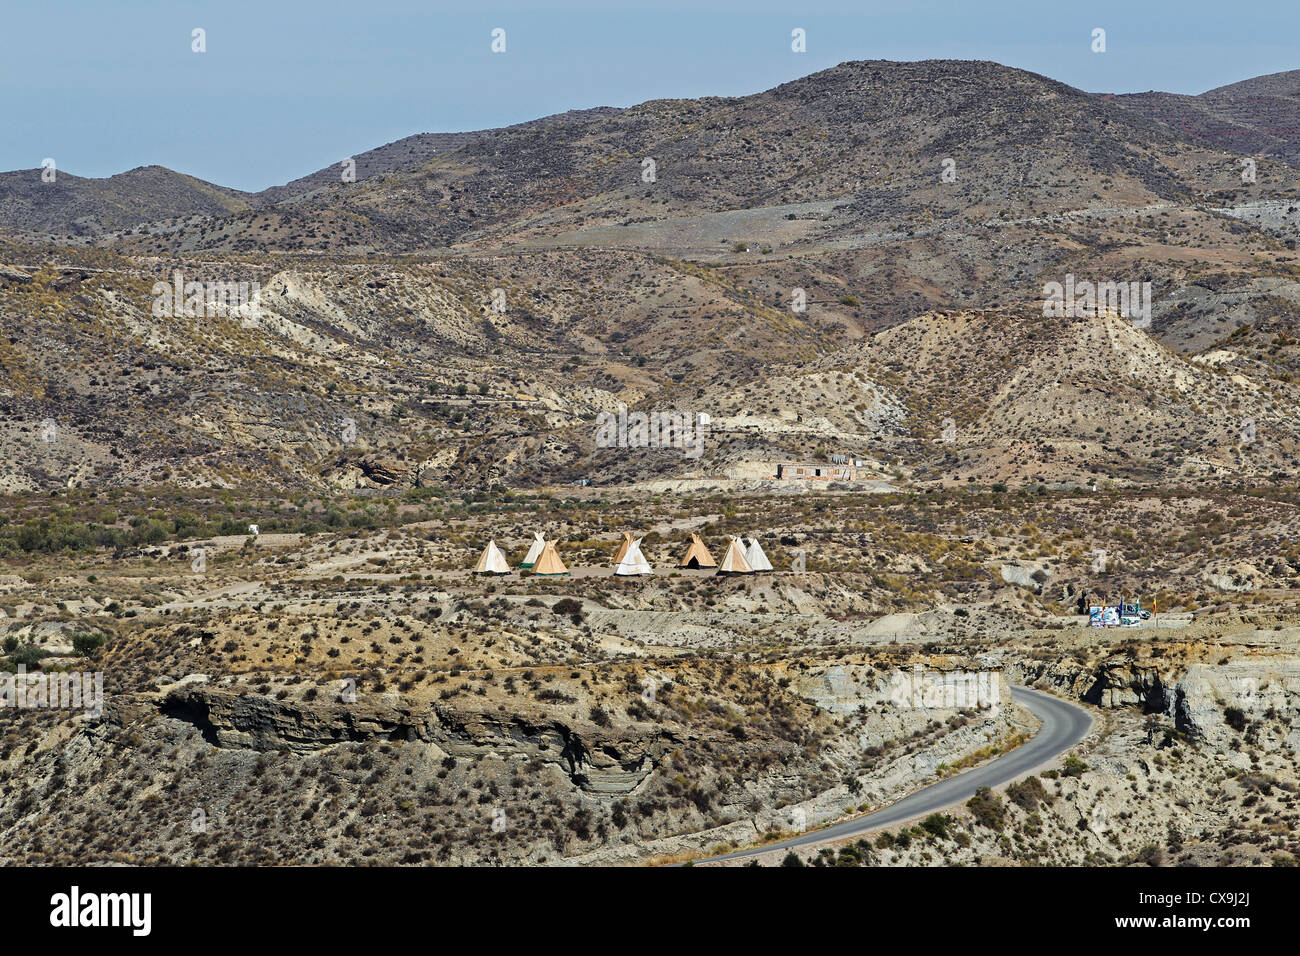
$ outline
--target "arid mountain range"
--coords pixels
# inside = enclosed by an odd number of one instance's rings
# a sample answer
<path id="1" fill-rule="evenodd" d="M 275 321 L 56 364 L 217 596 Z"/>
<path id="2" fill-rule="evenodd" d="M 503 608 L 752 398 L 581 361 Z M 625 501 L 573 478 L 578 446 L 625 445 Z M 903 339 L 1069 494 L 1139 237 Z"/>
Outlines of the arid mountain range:
<path id="1" fill-rule="evenodd" d="M 856 478 L 898 483 L 1152 484 L 1295 476 L 1299 180 L 1289 123 L 1300 73 L 1275 74 L 1194 97 L 1096 95 L 992 62 L 846 63 L 754 96 L 649 102 L 630 108 L 575 111 L 500 130 L 415 136 L 355 156 L 355 182 L 343 160 L 291 183 L 249 195 L 151 166 L 100 181 L 32 170 L 0 174 L 0 429 L 12 455 L 0 479 L 9 490 L 107 484 L 411 487 L 448 482 L 529 486 L 554 482 L 763 481 L 784 461 L 841 454 L 862 462 Z M 596 448 L 595 416 L 622 406 L 711 419 L 699 458 L 675 448 Z M 1043 313 L 1049 284 L 1120 283 L 1148 308 Z M 245 308 L 195 309 L 170 292 L 177 282 L 245 286 Z"/>

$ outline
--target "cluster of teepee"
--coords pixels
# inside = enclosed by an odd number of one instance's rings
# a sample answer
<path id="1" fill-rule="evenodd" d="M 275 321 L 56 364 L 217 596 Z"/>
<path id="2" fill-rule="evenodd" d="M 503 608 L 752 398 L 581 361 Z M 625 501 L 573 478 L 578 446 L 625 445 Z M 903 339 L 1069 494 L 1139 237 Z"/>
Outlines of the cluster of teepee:
<path id="1" fill-rule="evenodd" d="M 569 571 L 560 559 L 554 541 L 546 541 L 541 532 L 534 532 L 534 540 L 524 560 L 519 566 L 520 570 L 531 569 L 533 573 L 542 576 L 568 575 Z M 493 539 L 488 544 L 480 556 L 472 572 L 476 574 L 508 574 L 512 573 L 508 563 Z"/>
<path id="2" fill-rule="evenodd" d="M 732 537 L 721 564 L 716 561 L 698 534 L 692 533 L 688 549 L 678 564 L 679 568 L 700 569 L 716 568 L 718 574 L 747 574 L 774 569 L 756 538 Z M 559 557 L 555 542 L 546 540 L 540 532 L 534 532 L 534 540 L 518 570 L 530 569 L 538 576 L 566 575 L 570 572 Z M 643 538 L 625 532 L 620 546 L 612 562 L 614 576 L 632 576 L 653 574 L 653 569 L 640 548 Z M 474 574 L 511 574 L 509 564 L 494 540 L 490 540 L 473 569 Z"/>
<path id="3" fill-rule="evenodd" d="M 753 537 L 748 538 L 732 537 L 719 569 L 719 574 L 743 574 L 774 570 L 757 539 Z"/>

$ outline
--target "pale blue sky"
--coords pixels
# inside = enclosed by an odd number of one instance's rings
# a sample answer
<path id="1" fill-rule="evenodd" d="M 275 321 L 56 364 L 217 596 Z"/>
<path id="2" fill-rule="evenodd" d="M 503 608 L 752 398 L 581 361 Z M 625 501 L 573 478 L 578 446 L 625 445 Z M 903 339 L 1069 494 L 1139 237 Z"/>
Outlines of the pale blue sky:
<path id="1" fill-rule="evenodd" d="M 1031 70 L 1093 92 L 1128 92 L 1155 89 L 1193 94 L 1254 75 L 1300 68 L 1300 3 L 1175 0 L 1082 3 L 1026 0 L 879 2 L 703 0 L 445 3 L 438 0 L 294 0 L 44 0 L 6 5 L 0 27 L 0 169 L 34 168 L 48 155 L 66 172 L 95 177 L 155 163 L 238 189 L 259 190 L 412 133 L 489 128 L 592 105 L 626 106 L 654 98 L 747 94 L 852 59 L 981 58 Z M 807 53 L 791 52 L 790 31 L 799 26 L 807 32 Z M 507 53 L 490 52 L 492 28 L 507 30 Z M 1107 53 L 1091 52 L 1092 28 L 1107 29 Z M 191 29 L 206 29 L 207 53 L 191 53 Z"/>

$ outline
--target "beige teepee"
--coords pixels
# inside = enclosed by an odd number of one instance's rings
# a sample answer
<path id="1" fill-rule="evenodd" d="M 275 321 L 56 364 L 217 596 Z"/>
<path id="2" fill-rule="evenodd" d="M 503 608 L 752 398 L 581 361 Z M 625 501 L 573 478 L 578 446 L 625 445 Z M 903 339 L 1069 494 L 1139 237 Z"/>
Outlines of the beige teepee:
<path id="1" fill-rule="evenodd" d="M 524 559 L 519 566 L 520 570 L 533 568 L 545 545 L 545 539 L 542 533 L 534 531 L 534 539 Z"/>
<path id="2" fill-rule="evenodd" d="M 717 568 L 717 563 L 697 533 L 691 533 L 691 543 L 685 555 L 679 563 L 679 567 L 686 568 Z"/>
<path id="3" fill-rule="evenodd" d="M 560 559 L 554 541 L 546 541 L 533 569 L 535 574 L 543 576 L 565 575 L 569 574 L 569 570 Z"/>
<path id="4" fill-rule="evenodd" d="M 625 552 L 615 569 L 613 574 L 622 576 L 637 575 L 646 575 L 653 574 L 653 570 L 644 556 L 640 546 L 642 538 L 637 538 L 628 542 Z"/>
<path id="5" fill-rule="evenodd" d="M 497 546 L 494 540 L 490 540 L 488 544 L 483 551 L 472 573 L 479 574 L 507 574 L 511 573 L 510 569 L 504 555 Z"/>
<path id="6" fill-rule="evenodd" d="M 627 554 L 630 546 L 633 540 L 632 534 L 628 532 L 623 532 L 623 540 L 612 562 L 613 566 L 618 566 L 623 560 Z"/>
<path id="7" fill-rule="evenodd" d="M 746 574 L 753 573 L 753 569 L 746 559 L 743 545 L 737 537 L 732 537 L 730 543 L 718 570 L 718 574 Z"/>

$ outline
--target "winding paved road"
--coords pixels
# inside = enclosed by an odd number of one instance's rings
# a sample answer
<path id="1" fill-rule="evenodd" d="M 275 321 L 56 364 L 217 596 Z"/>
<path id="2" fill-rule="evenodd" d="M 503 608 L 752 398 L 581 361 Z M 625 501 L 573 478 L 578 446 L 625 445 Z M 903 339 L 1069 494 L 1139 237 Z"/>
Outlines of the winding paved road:
<path id="1" fill-rule="evenodd" d="M 752 856 L 773 851 L 835 841 L 932 813 L 969 799 L 979 787 L 993 787 L 1009 782 L 1050 761 L 1079 742 L 1092 728 L 1092 717 L 1081 707 L 1044 693 L 1017 686 L 1012 688 L 1013 698 L 1041 720 L 1042 726 L 1033 738 L 1016 749 L 984 765 L 946 779 L 915 792 L 880 810 L 798 836 L 758 847 L 693 861 L 697 863 L 707 863 Z"/>

